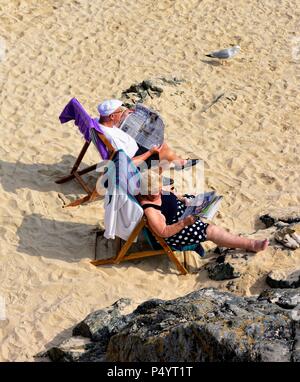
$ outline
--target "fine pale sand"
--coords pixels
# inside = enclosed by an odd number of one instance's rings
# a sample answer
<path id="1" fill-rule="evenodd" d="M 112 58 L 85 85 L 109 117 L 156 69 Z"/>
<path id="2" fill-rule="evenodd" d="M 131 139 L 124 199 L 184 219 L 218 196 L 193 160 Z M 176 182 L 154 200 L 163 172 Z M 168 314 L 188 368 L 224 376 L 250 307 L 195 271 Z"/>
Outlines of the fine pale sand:
<path id="1" fill-rule="evenodd" d="M 167 258 L 160 257 L 113 266 L 95 267 L 89 263 L 94 253 L 95 227 L 103 225 L 103 206 L 102 201 L 72 209 L 62 209 L 63 200 L 71 200 L 83 193 L 74 182 L 57 186 L 53 180 L 68 172 L 83 143 L 74 124 L 60 125 L 57 117 L 71 97 L 75 96 L 91 114 L 96 115 L 96 106 L 103 99 L 120 96 L 122 90 L 145 79 L 174 76 L 187 81 L 177 86 L 168 85 L 160 98 L 149 98 L 146 103 L 159 111 L 164 118 L 168 143 L 184 157 L 199 157 L 205 160 L 205 185 L 207 190 L 213 189 L 224 196 L 220 212 L 213 221 L 237 233 L 249 234 L 262 227 L 257 217 L 275 207 L 299 207 L 299 142 L 300 92 L 299 22 L 300 2 L 295 0 L 261 2 L 241 0 L 216 2 L 212 0 L 132 0 L 116 1 L 86 0 L 64 1 L 0 0 L 0 39 L 6 43 L 6 54 L 0 61 L 1 163 L 0 209 L 1 229 L 0 277 L 0 296 L 5 298 L 7 320 L 0 322 L 0 360 L 33 360 L 33 355 L 56 343 L 70 332 L 72 326 L 92 311 L 109 305 L 121 297 L 131 297 L 135 304 L 150 298 L 172 299 L 202 287 L 212 286 L 225 290 L 229 281 L 217 282 L 209 280 L 205 270 L 179 277 Z M 299 251 L 280 251 L 271 247 L 267 251 L 250 257 L 244 268 L 241 278 L 235 280 L 237 294 L 246 295 L 256 294 L 266 287 L 265 276 L 273 269 L 299 269 Z M 242 52 L 227 65 L 217 65 L 203 54 L 238 43 Z M 98 160 L 97 152 L 92 147 L 84 161 L 87 165 Z M 192 253 L 189 262 L 201 268 L 211 259 L 199 260 Z M 224 93 L 217 103 L 209 107 L 214 98 Z M 259 231 L 258 237 L 267 235 Z"/>

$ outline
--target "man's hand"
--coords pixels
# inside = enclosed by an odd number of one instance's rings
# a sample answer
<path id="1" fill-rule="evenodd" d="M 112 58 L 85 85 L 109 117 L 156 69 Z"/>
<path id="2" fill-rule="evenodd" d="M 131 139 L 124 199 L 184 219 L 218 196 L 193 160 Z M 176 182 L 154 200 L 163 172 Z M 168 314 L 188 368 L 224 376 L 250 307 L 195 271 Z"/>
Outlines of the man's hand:
<path id="1" fill-rule="evenodd" d="M 163 145 L 159 145 L 161 146 L 154 146 L 149 150 L 152 156 L 153 153 L 154 154 L 159 154 L 161 150 Z"/>

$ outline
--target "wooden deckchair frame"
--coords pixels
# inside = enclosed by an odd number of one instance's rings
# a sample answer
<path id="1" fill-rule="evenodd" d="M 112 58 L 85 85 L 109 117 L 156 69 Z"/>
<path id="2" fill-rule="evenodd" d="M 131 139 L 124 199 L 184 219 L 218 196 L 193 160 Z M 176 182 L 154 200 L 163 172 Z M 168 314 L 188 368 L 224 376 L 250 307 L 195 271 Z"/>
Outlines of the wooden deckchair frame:
<path id="1" fill-rule="evenodd" d="M 99 196 L 96 189 L 96 185 L 92 190 L 84 180 L 83 181 L 82 175 L 92 171 L 96 170 L 98 163 L 81 170 L 78 170 L 83 158 L 87 151 L 91 142 L 86 141 L 83 146 L 73 166 L 69 175 L 63 177 L 56 180 L 55 183 L 62 184 L 74 179 L 78 182 L 85 191 L 88 194 L 82 198 L 77 199 L 64 207 L 72 207 L 80 205 L 86 202 L 90 202 L 96 200 Z M 109 160 L 112 159 L 115 152 L 114 148 L 104 134 L 97 132 L 98 136 L 106 147 L 109 153 Z M 100 176 L 104 173 L 100 172 L 99 175 Z"/>
<path id="2" fill-rule="evenodd" d="M 95 266 L 111 264 L 118 264 L 123 261 L 139 259 L 141 258 L 159 255 L 166 254 L 169 258 L 175 265 L 180 274 L 184 275 L 188 273 L 185 264 L 186 266 L 185 252 L 184 255 L 184 265 L 182 265 L 175 255 L 173 251 L 163 238 L 156 235 L 150 227 L 147 222 L 145 215 L 144 215 L 140 222 L 139 222 L 130 235 L 128 239 L 115 256 L 107 259 L 96 259 L 97 245 L 95 248 L 95 260 L 91 261 L 91 264 L 95 265 Z M 133 244 L 135 239 L 144 228 L 149 229 L 152 234 L 159 243 L 163 249 L 137 252 L 126 255 Z M 96 238 L 96 245 L 97 243 L 97 236 Z"/>

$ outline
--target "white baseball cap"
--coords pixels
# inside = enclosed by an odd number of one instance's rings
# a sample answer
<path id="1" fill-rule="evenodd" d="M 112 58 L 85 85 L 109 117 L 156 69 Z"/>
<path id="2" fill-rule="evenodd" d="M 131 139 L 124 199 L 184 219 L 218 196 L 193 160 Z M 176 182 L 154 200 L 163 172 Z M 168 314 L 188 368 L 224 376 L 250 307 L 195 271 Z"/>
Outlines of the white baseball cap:
<path id="1" fill-rule="evenodd" d="M 118 109 L 123 103 L 122 101 L 115 99 L 109 99 L 111 100 L 106 100 L 100 104 L 99 104 L 97 108 L 100 115 L 103 116 L 108 116 Z"/>

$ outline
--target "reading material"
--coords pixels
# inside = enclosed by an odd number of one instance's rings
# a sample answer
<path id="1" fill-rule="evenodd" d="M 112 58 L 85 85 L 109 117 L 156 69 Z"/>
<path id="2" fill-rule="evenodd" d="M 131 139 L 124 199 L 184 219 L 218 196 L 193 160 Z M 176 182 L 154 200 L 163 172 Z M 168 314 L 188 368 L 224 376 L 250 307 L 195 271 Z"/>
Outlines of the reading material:
<path id="1" fill-rule="evenodd" d="M 131 137 L 135 139 L 138 144 L 150 150 L 153 146 L 159 146 L 163 143 L 164 139 L 164 124 L 159 114 L 151 109 L 141 104 L 137 104 L 137 105 L 134 111 L 128 115 L 122 123 L 119 128 L 130 135 Z"/>
<path id="2" fill-rule="evenodd" d="M 185 211 L 179 220 L 181 220 L 190 215 L 196 216 L 201 218 L 205 218 L 211 220 L 217 211 L 222 200 L 224 196 L 217 196 L 215 191 L 197 195 L 193 198 L 188 200 L 188 205 Z"/>

